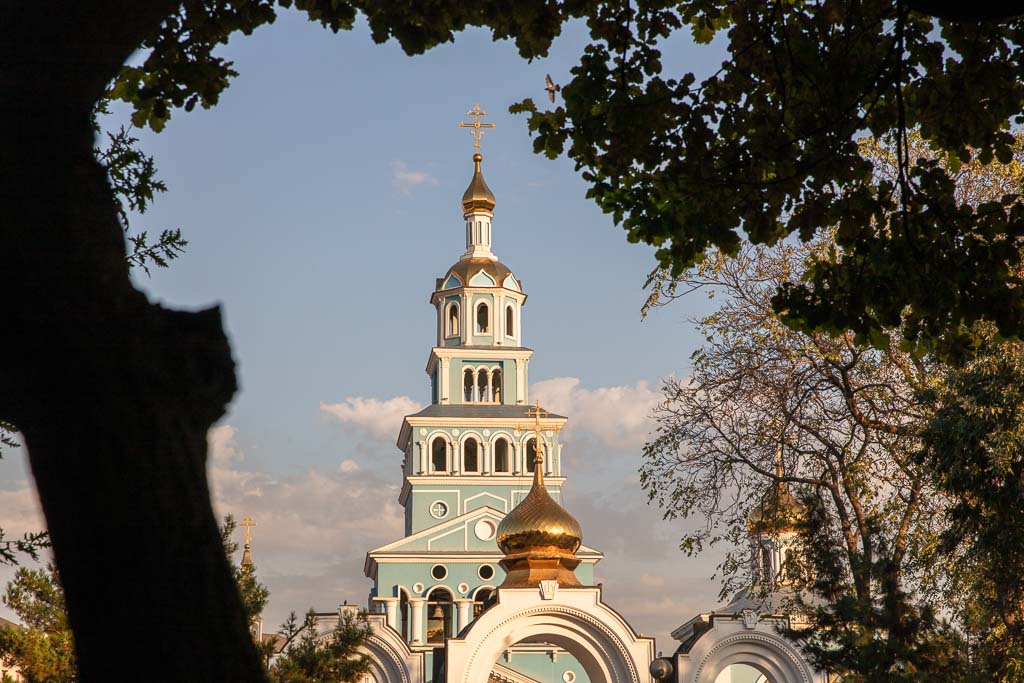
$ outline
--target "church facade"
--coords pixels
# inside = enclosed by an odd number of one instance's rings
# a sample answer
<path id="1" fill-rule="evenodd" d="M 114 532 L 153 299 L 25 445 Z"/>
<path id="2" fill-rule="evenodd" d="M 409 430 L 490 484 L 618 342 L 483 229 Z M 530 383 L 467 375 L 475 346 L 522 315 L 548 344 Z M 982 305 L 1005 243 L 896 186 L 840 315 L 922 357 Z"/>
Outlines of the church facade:
<path id="1" fill-rule="evenodd" d="M 396 444 L 403 457 L 400 500 L 405 516 L 404 536 L 367 553 L 363 573 L 372 581 L 368 609 L 373 635 L 363 648 L 374 664 L 367 683 L 653 683 L 658 680 L 700 683 L 821 683 L 827 679 L 810 669 L 775 627 L 786 614 L 745 594 L 724 609 L 696 616 L 672 633 L 681 644 L 673 657 L 657 658 L 654 639 L 642 636 L 605 602 L 593 573 L 603 554 L 583 544 L 580 525 L 560 504 L 565 475 L 559 433 L 568 419 L 530 404 L 528 368 L 533 351 L 525 345 L 523 310 L 528 299 L 522 282 L 492 251 L 492 219 L 496 199 L 484 180 L 480 152 L 473 156 L 473 177 L 462 199 L 466 251 L 436 281 L 429 299 L 436 311 L 436 327 L 426 366 L 431 388 L 431 405 L 403 419 Z M 322 614 L 322 629 L 332 627 L 330 616 Z M 760 545 L 753 556 L 761 563 L 762 552 Z"/>

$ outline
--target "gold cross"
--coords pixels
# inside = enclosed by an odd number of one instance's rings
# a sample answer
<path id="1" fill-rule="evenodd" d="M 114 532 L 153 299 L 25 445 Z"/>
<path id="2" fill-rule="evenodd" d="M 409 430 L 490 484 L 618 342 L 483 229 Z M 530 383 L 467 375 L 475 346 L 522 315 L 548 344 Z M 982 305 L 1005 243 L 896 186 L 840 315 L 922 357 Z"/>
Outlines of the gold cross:
<path id="1" fill-rule="evenodd" d="M 466 115 L 476 118 L 473 123 L 459 122 L 459 127 L 468 128 L 472 128 L 471 133 L 474 137 L 474 148 L 479 152 L 481 148 L 480 140 L 484 133 L 482 129 L 487 128 L 493 129 L 497 126 L 493 123 L 481 123 L 480 118 L 488 114 L 481 110 L 478 102 Z"/>
<path id="2" fill-rule="evenodd" d="M 256 526 L 256 524 L 251 516 L 248 515 L 244 516 L 242 522 L 238 525 L 244 528 L 245 540 L 245 546 L 251 546 L 251 528 Z"/>
<path id="3" fill-rule="evenodd" d="M 549 412 L 541 408 L 538 400 L 534 405 L 527 409 L 526 415 L 535 419 L 533 425 L 516 425 L 514 429 L 526 431 L 530 430 L 534 431 L 537 445 L 536 452 L 536 457 L 543 457 L 543 452 L 548 445 L 546 440 L 542 440 L 540 419 L 550 416 Z M 561 431 L 561 426 L 556 426 L 552 428 L 556 431 Z"/>

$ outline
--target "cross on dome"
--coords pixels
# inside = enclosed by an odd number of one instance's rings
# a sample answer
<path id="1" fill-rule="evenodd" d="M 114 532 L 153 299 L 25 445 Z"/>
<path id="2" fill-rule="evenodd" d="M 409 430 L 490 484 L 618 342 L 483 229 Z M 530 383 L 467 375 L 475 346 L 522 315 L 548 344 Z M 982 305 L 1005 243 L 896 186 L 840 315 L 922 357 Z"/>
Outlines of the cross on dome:
<path id="1" fill-rule="evenodd" d="M 494 129 L 497 125 L 493 123 L 481 123 L 480 118 L 488 114 L 481 110 L 479 103 L 476 103 L 474 107 L 466 115 L 475 119 L 472 123 L 460 122 L 458 124 L 460 128 L 470 128 L 474 139 L 474 146 L 478 154 L 481 149 L 480 140 L 484 133 L 484 129 Z"/>

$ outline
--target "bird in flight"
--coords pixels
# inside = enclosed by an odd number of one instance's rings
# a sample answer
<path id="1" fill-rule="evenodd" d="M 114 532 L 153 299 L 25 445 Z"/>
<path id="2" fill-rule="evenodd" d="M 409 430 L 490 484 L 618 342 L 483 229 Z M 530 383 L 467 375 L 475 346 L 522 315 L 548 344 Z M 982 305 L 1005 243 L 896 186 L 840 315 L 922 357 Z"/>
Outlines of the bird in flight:
<path id="1" fill-rule="evenodd" d="M 547 92 L 550 100 L 553 104 L 555 101 L 555 93 L 561 90 L 561 86 L 555 84 L 552 80 L 549 73 L 546 77 L 546 84 L 545 89 Z"/>

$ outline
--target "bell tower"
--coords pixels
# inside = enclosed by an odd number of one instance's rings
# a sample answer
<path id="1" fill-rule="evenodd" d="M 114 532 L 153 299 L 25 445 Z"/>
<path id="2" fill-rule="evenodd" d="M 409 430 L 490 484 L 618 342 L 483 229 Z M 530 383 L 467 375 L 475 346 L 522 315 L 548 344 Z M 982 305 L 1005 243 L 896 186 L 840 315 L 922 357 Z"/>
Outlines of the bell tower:
<path id="1" fill-rule="evenodd" d="M 431 405 L 403 419 L 396 445 L 403 455 L 399 501 L 405 512 L 405 537 L 368 552 L 363 572 L 375 583 L 370 595 L 372 611 L 382 610 L 388 624 L 416 651 L 432 661 L 434 649 L 466 628 L 483 610 L 508 575 L 520 576 L 524 567 L 547 567 L 535 548 L 528 548 L 516 566 L 499 546 L 499 528 L 506 516 L 511 518 L 504 531 L 517 520 L 508 513 L 527 499 L 557 513 L 563 484 L 560 431 L 568 419 L 535 406 L 530 414 L 527 367 L 534 351 L 524 345 L 523 311 L 527 298 L 521 281 L 495 254 L 492 227 L 496 198 L 484 178 L 480 136 L 495 125 L 480 121 L 485 114 L 478 105 L 468 112 L 472 122 L 459 124 L 474 135 L 473 173 L 460 202 L 466 248 L 434 283 L 429 299 L 436 312 L 436 327 L 425 369 L 431 384 Z M 592 586 L 594 566 L 603 555 L 578 543 L 559 562 L 564 582 Z M 510 670 L 540 666 L 559 669 L 558 676 L 579 663 L 552 646 L 545 651 L 522 650 L 502 665 Z M 506 541 L 515 546 L 519 537 L 513 534 Z"/>

